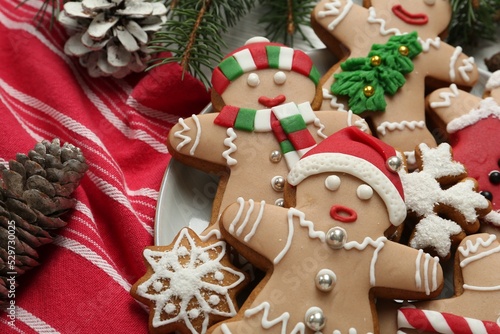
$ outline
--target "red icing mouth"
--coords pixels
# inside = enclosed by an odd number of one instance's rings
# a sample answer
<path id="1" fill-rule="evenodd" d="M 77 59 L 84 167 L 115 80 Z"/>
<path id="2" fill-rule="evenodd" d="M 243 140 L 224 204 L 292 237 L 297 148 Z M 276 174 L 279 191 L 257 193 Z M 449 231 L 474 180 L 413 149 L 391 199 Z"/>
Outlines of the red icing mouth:
<path id="1" fill-rule="evenodd" d="M 399 4 L 392 7 L 392 11 L 396 17 L 397 16 L 400 19 L 406 23 L 413 25 L 425 25 L 428 21 L 428 17 L 426 14 L 422 13 L 418 13 L 414 14 L 407 11 L 402 7 L 403 6 Z"/>
<path id="2" fill-rule="evenodd" d="M 268 108 L 271 108 L 281 104 L 286 101 L 286 96 L 284 95 L 278 95 L 277 97 L 271 98 L 264 96 L 259 97 L 258 102 Z"/>
<path id="3" fill-rule="evenodd" d="M 330 215 L 333 219 L 341 222 L 348 223 L 356 221 L 357 217 L 357 213 L 352 209 L 348 207 L 340 205 L 333 205 L 330 210 Z"/>

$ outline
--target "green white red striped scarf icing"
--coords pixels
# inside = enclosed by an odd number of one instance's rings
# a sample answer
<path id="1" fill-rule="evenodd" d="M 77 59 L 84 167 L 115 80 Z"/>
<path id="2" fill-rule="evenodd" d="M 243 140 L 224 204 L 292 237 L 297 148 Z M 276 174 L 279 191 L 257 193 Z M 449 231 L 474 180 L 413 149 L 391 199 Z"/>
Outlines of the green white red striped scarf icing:
<path id="1" fill-rule="evenodd" d="M 259 110 L 229 106 L 224 107 L 214 121 L 215 124 L 244 131 L 253 132 L 267 132 L 272 131 L 279 142 L 281 150 L 290 169 L 305 153 L 316 145 L 316 141 L 308 130 L 306 125 L 314 122 L 317 118 L 308 101 L 298 105 L 292 102 L 267 109 Z"/>

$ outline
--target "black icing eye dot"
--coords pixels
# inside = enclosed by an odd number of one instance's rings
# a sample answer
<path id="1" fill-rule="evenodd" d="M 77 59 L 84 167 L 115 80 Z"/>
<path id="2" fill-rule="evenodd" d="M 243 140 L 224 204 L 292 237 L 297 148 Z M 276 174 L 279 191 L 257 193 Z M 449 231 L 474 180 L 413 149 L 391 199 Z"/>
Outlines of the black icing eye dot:
<path id="1" fill-rule="evenodd" d="M 489 172 L 489 179 L 491 183 L 495 185 L 500 184 L 500 172 L 496 170 Z"/>
<path id="2" fill-rule="evenodd" d="M 487 191 L 481 191 L 480 194 L 484 196 L 484 197 L 490 201 L 494 200 L 493 199 L 493 196 L 491 192 Z"/>

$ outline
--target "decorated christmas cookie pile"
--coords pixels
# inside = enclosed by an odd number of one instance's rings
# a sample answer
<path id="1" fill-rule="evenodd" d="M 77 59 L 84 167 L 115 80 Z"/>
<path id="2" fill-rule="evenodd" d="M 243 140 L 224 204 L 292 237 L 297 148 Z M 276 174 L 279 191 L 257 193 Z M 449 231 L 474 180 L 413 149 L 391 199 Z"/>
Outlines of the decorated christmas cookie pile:
<path id="1" fill-rule="evenodd" d="M 415 332 L 454 333 L 500 333 L 499 273 L 498 266 L 500 213 L 500 151 L 497 145 L 500 95 L 499 73 L 492 74 L 483 98 L 465 92 L 475 84 L 479 75 L 473 59 L 440 39 L 452 12 L 448 0 L 389 1 L 377 0 L 359 7 L 350 0 L 321 0 L 312 12 L 312 23 L 318 35 L 340 60 L 326 73 L 319 73 L 310 57 L 302 51 L 255 37 L 222 59 L 212 75 L 212 112 L 181 119 L 170 131 L 167 144 L 172 156 L 184 164 L 221 177 L 209 222 L 183 228 L 170 245 L 149 247 L 144 252 L 147 271 L 132 287 L 131 295 L 149 307 L 151 333 L 201 334 L 212 333 L 342 334 Z M 453 297 L 442 293 L 444 285 L 455 291 Z M 253 274 L 258 268 L 263 274 L 257 280 Z"/>

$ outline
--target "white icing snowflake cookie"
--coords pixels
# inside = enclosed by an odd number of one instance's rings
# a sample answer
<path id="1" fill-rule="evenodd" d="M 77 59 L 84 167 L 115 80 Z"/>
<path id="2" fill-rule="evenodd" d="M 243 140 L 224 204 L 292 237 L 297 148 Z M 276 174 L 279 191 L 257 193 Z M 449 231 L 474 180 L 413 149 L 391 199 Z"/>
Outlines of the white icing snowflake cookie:
<path id="1" fill-rule="evenodd" d="M 170 246 L 154 246 L 146 248 L 144 252 L 147 268 L 146 274 L 135 283 L 131 290 L 132 296 L 150 307 L 150 320 L 149 327 L 150 333 L 169 333 L 177 331 L 184 334 L 205 334 L 209 326 L 219 321 L 236 315 L 237 307 L 234 298 L 237 291 L 242 287 L 246 277 L 227 262 L 225 242 L 221 241 L 207 242 L 202 242 L 196 233 L 188 228 L 183 228 Z"/>
<path id="2" fill-rule="evenodd" d="M 477 232 L 480 226 L 479 219 L 487 214 L 492 209 L 489 201 L 477 191 L 477 181 L 467 176 L 467 172 L 464 166 L 453 159 L 451 147 L 446 142 L 435 148 L 430 148 L 425 144 L 420 144 L 416 150 L 417 170 L 410 173 L 400 172 L 404 189 L 406 206 L 410 214 L 416 217 L 416 223 L 409 240 L 409 245 L 414 248 L 423 249 L 438 256 L 443 259 L 449 258 L 452 246 L 457 244 L 468 234 Z"/>

